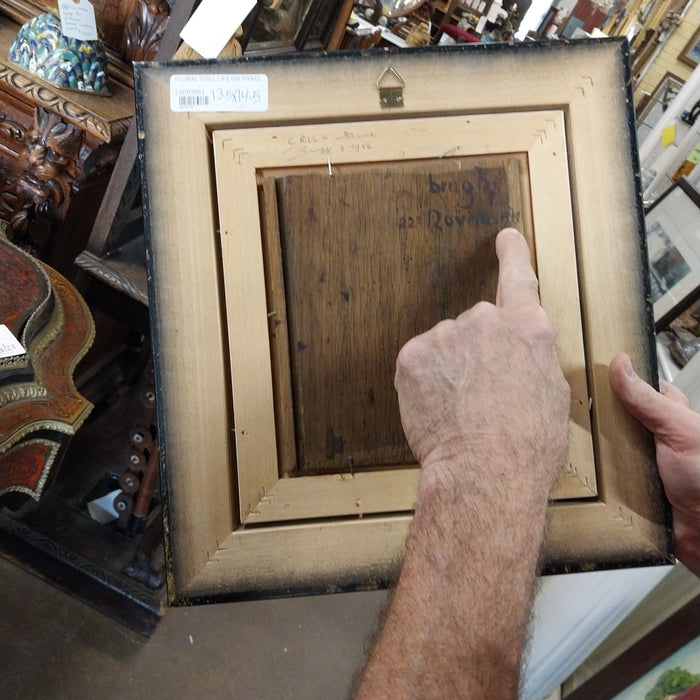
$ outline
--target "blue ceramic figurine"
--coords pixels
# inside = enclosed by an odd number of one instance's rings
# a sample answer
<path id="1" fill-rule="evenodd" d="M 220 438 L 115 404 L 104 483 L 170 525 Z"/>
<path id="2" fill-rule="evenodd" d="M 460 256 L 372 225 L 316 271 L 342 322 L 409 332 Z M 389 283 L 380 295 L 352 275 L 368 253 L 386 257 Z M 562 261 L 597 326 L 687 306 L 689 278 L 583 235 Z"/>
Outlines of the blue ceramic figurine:
<path id="1" fill-rule="evenodd" d="M 109 95 L 107 70 L 107 61 L 101 40 L 80 40 L 63 36 L 60 19 L 49 13 L 42 13 L 22 26 L 9 49 L 9 59 L 16 64 L 56 87 L 94 93 L 102 95 Z"/>

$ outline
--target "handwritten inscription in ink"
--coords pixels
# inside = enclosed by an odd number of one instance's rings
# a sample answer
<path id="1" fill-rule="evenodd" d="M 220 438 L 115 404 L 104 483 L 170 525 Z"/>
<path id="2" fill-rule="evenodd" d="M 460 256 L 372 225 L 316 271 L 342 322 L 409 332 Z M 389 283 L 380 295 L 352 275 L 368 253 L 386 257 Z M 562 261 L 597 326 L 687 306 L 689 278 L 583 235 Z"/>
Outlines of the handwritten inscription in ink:
<path id="1" fill-rule="evenodd" d="M 496 213 L 483 210 L 469 212 L 459 209 L 452 211 L 430 208 L 424 213 L 414 215 L 404 215 L 399 217 L 398 225 L 400 229 L 423 228 L 435 231 L 462 227 L 485 226 L 517 227 L 521 219 L 521 211 L 516 211 L 513 207 L 509 207 Z"/>
<path id="2" fill-rule="evenodd" d="M 360 153 L 372 151 L 376 134 L 370 130 L 344 130 L 339 133 L 331 134 L 315 131 L 293 135 L 288 138 L 286 144 L 286 154 L 291 157 L 309 155 L 318 155 L 330 157 L 351 153 Z"/>
<path id="3" fill-rule="evenodd" d="M 518 226 L 521 221 L 521 211 L 508 202 L 505 173 L 502 169 L 477 167 L 466 172 L 454 174 L 427 175 L 427 198 L 423 198 L 414 211 L 400 211 L 398 219 L 398 229 L 424 228 L 432 231 L 479 226 L 493 227 Z"/>

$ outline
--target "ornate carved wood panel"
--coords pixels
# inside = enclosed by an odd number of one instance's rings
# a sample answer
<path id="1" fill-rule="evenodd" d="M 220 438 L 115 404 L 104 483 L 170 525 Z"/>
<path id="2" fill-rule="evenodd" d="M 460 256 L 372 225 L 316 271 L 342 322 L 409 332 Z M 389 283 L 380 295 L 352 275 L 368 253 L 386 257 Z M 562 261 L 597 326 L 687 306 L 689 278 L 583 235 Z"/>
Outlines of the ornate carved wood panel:
<path id="1" fill-rule="evenodd" d="M 78 393 L 73 383 L 73 370 L 92 343 L 94 328 L 90 314 L 83 300 L 65 278 L 0 237 L 0 320 L 21 343 L 26 352 L 0 360 L 0 496 L 15 491 L 39 498 L 60 450 L 81 426 L 92 409 L 92 405 Z"/>
<path id="2" fill-rule="evenodd" d="M 0 28 L 0 169 L 3 179 L 0 195 L 0 217 L 8 222 L 8 235 L 10 239 L 36 252 L 64 274 L 72 274 L 72 261 L 85 243 L 99 199 L 106 185 L 106 179 L 117 156 L 134 111 L 133 94 L 130 88 L 115 82 L 109 98 L 61 90 L 36 81 L 32 75 L 7 60 L 7 50 L 18 29 L 17 25 L 4 18 Z"/>
<path id="3" fill-rule="evenodd" d="M 108 54 L 110 77 L 128 86 L 133 86 L 132 61 L 143 60 L 150 60 L 154 58 L 175 0 L 90 0 L 94 8 L 97 27 Z M 20 26 L 42 12 L 49 12 L 58 16 L 58 0 L 7 0 L 3 5 L 2 12 Z"/>

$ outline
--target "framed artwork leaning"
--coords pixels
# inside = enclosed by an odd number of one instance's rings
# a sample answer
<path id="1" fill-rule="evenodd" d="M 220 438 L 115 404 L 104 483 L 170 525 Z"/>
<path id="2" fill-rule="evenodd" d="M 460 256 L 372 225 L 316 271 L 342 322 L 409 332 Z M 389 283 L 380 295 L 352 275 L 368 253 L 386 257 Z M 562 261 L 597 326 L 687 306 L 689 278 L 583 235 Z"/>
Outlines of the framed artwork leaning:
<path id="1" fill-rule="evenodd" d="M 667 72 L 656 86 L 652 92 L 644 95 L 635 109 L 638 141 L 641 144 L 649 133 L 662 117 L 666 110 L 686 82 L 671 72 Z"/>
<path id="2" fill-rule="evenodd" d="M 569 458 L 552 493 L 545 563 L 546 572 L 664 563 L 671 560 L 668 510 L 655 466 L 652 439 L 614 400 L 607 379 L 607 363 L 616 352 L 627 351 L 643 376 L 654 384 L 656 376 L 646 245 L 638 183 L 626 42 L 614 39 L 558 44 L 468 46 L 139 65 L 136 70 L 139 140 L 145 207 L 170 596 L 172 602 L 354 589 L 385 585 L 395 575 L 414 506 L 419 470 L 403 436 L 392 382 L 396 355 L 404 341 L 479 300 L 494 298 L 497 266 L 492 242 L 503 226 L 517 227 L 530 241 L 543 305 L 559 329 L 557 349 L 572 390 Z"/>
<path id="3" fill-rule="evenodd" d="M 669 322 L 700 298 L 700 192 L 686 177 L 682 177 L 648 209 L 645 218 L 649 254 L 652 298 L 657 331 L 666 327 Z"/>
<path id="4" fill-rule="evenodd" d="M 695 68 L 700 62 L 700 28 L 694 32 L 691 38 L 681 52 L 678 59 Z"/>
<path id="5" fill-rule="evenodd" d="M 696 597 L 670 616 L 596 674 L 567 696 L 573 700 L 635 700 L 639 698 L 651 699 L 672 697 L 681 700 L 694 700 L 700 696 L 700 597 Z"/>

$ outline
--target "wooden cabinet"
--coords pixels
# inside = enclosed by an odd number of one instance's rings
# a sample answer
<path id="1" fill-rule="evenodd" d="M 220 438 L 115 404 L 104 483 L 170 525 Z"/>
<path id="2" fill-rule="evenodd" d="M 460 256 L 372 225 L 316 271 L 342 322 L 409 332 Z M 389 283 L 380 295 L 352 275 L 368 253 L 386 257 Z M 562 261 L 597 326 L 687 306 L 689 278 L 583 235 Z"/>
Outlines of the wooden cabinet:
<path id="1" fill-rule="evenodd" d="M 10 236 L 69 278 L 75 277 L 95 320 L 95 342 L 76 372 L 76 384 L 99 407 L 80 425 L 88 410 L 70 415 L 58 432 L 69 433 L 80 426 L 67 449 L 57 479 L 41 491 L 52 460 L 65 452 L 48 440 L 44 429 L 37 440 L 28 439 L 0 445 L 3 477 L 9 470 L 37 478 L 24 492 L 42 496 L 39 501 L 27 500 L 16 511 L 4 507 L 0 513 L 0 549 L 10 557 L 139 631 L 149 634 L 164 612 L 163 593 L 156 569 L 162 530 L 157 498 L 152 500 L 146 531 L 135 536 L 131 527 L 140 517 L 140 506 L 150 500 L 149 489 L 139 486 L 139 494 L 133 493 L 145 456 L 139 450 L 148 444 L 140 430 L 149 428 L 153 404 L 147 373 L 137 379 L 148 351 L 147 307 L 115 293 L 109 300 L 92 277 L 78 273 L 72 263 L 91 235 L 106 189 L 114 190 L 110 176 L 134 119 L 132 60 L 151 59 L 170 20 L 171 5 L 181 28 L 195 0 L 90 0 L 108 52 L 111 98 L 53 88 L 8 61 L 7 49 L 22 24 L 42 12 L 56 10 L 56 0 L 3 1 L 0 22 L 0 217 Z M 122 530 L 92 520 L 87 503 L 120 487 L 119 476 L 130 476 L 129 493 L 121 493 L 118 508 Z M 16 426 L 8 422 L 22 410 L 31 418 L 53 409 L 55 419 L 63 416 L 45 398 L 40 401 L 0 405 L 2 433 Z M 43 379 L 63 361 L 72 373 L 79 354 L 68 357 L 60 337 L 47 347 L 46 358 L 35 358 Z M 66 305 L 65 327 L 76 326 L 76 316 L 85 311 L 79 296 L 62 293 L 58 300 Z M 0 493 L 18 480 L 2 478 Z M 0 274 L 0 288 L 9 281 Z M 140 266 L 144 267 L 142 244 Z"/>
<path id="2" fill-rule="evenodd" d="M 134 113 L 132 60 L 152 58 L 169 15 L 169 2 L 148 3 L 143 0 L 119 1 L 96 2 L 96 19 L 108 52 L 111 96 L 105 97 L 54 88 L 8 60 L 8 49 L 22 23 L 41 12 L 57 12 L 56 1 L 3 3 L 4 16 L 0 25 L 0 173 L 2 180 L 0 195 L 0 217 L 7 222 L 7 233 L 11 240 L 35 252 L 59 271 L 70 276 L 74 275 L 73 260 L 83 248 L 88 237 L 113 166 Z"/>

